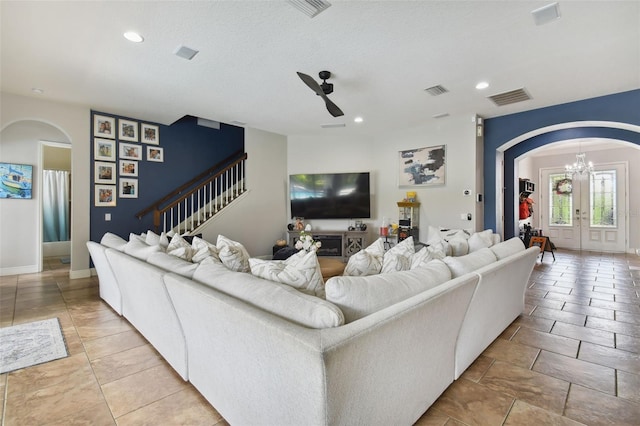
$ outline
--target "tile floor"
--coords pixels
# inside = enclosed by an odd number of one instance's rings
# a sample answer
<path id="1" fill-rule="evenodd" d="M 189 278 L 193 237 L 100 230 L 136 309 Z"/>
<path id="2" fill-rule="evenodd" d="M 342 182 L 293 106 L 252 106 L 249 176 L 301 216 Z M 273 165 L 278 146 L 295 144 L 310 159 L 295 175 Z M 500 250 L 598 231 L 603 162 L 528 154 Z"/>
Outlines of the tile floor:
<path id="1" fill-rule="evenodd" d="M 556 252 L 556 262 L 548 256 L 535 267 L 526 296 L 526 309 L 455 383 L 451 385 L 416 424 L 421 425 L 640 425 L 640 260 L 639 256 L 565 251 Z M 99 299 L 97 277 L 69 280 L 68 267 L 55 258 L 47 258 L 43 273 L 0 277 L 0 327 L 54 317 L 60 318 L 70 357 L 0 375 L 0 415 L 3 425 L 67 425 L 72 424 L 111 425 L 226 425 L 225 421 L 190 384 L 183 381 L 132 326 Z"/>

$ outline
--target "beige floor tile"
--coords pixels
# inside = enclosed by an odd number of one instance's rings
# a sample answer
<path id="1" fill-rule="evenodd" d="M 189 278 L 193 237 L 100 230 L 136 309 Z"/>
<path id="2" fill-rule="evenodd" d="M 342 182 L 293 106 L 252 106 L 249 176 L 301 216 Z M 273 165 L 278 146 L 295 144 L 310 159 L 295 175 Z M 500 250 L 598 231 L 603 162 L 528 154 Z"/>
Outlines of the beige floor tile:
<path id="1" fill-rule="evenodd" d="M 88 425 L 95 426 L 110 426 L 117 425 L 105 401 L 101 401 L 92 405 L 77 407 L 68 414 L 59 419 L 47 423 L 48 426 Z"/>
<path id="2" fill-rule="evenodd" d="M 640 325 L 640 314 L 633 314 L 621 311 L 617 312 L 616 313 L 616 321 L 624 322 L 637 325 Z"/>
<path id="3" fill-rule="evenodd" d="M 620 425 L 637 426 L 640 418 L 640 404 L 629 401 L 621 398 L 617 398 L 606 394 L 577 385 L 573 384 L 568 395 L 565 411 L 565 416 L 588 425 Z"/>
<path id="4" fill-rule="evenodd" d="M 106 384 L 102 386 L 103 393 L 110 407 L 113 414 L 116 418 L 136 410 L 153 402 L 184 389 L 187 385 L 168 365 L 162 364 L 140 372 Z"/>
<path id="5" fill-rule="evenodd" d="M 619 397 L 630 400 L 636 403 L 640 403 L 640 375 L 640 371 L 636 374 L 632 374 L 619 370 L 617 372 L 618 394 Z"/>
<path id="6" fill-rule="evenodd" d="M 505 361 L 524 368 L 529 369 L 533 364 L 540 351 L 539 349 L 524 345 L 516 342 L 500 339 L 496 339 L 483 353 L 484 356 L 498 360 Z"/>
<path id="7" fill-rule="evenodd" d="M 147 344 L 146 340 L 135 330 L 132 330 L 100 338 L 84 341 L 84 345 L 88 358 L 92 360 L 133 348 Z"/>
<path id="8" fill-rule="evenodd" d="M 568 356 L 575 357 L 577 353 L 579 345 L 579 341 L 577 340 L 542 332 L 522 327 L 515 335 L 512 340 L 526 345 L 546 350 Z"/>
<path id="9" fill-rule="evenodd" d="M 105 321 L 97 324 L 87 325 L 77 325 L 78 332 L 82 339 L 93 339 L 113 335 L 131 330 L 131 326 L 124 318 L 116 318 L 116 319 Z"/>
<path id="10" fill-rule="evenodd" d="M 586 319 L 586 315 L 580 314 L 576 314 L 569 312 L 552 309 L 541 307 L 537 307 L 535 311 L 532 314 L 532 316 L 544 318 L 580 326 L 584 325 Z"/>
<path id="11" fill-rule="evenodd" d="M 454 419 L 459 421 L 467 425 L 500 425 L 504 420 L 515 398 L 498 391 L 493 390 L 482 385 L 463 379 L 459 379 L 452 384 L 439 398 L 432 407 Z"/>
<path id="12" fill-rule="evenodd" d="M 534 406 L 520 400 L 516 400 L 503 426 L 515 426 L 532 425 L 541 426 L 545 425 L 552 426 L 579 426 L 583 424 L 568 418 Z"/>
<path id="13" fill-rule="evenodd" d="M 634 374 L 640 373 L 640 355 L 618 349 L 610 348 L 585 342 L 583 342 L 581 346 L 578 358 L 585 361 L 625 371 Z"/>
<path id="14" fill-rule="evenodd" d="M 477 383 L 484 375 L 488 370 L 493 363 L 495 359 L 482 355 L 480 355 L 465 371 L 460 377 Z"/>
<path id="15" fill-rule="evenodd" d="M 429 408 L 414 424 L 414 426 L 445 426 L 450 419 L 450 417 L 434 408 Z"/>
<path id="16" fill-rule="evenodd" d="M 520 399 L 530 404 L 556 413 L 561 414 L 569 387 L 569 383 L 563 380 L 558 379 L 501 361 L 496 361 L 490 368 L 479 383 L 495 391 L 514 397 L 514 399 Z"/>
<path id="17" fill-rule="evenodd" d="M 586 327 L 610 331 L 635 337 L 640 337 L 640 325 L 632 324 L 616 321 L 593 317 L 588 317 L 586 324 Z"/>
<path id="18" fill-rule="evenodd" d="M 213 425 L 219 422 L 222 418 L 218 412 L 196 391 L 190 387 L 154 402 L 139 409 L 117 418 L 117 424 L 120 426 L 152 426 L 163 424 L 172 425 L 188 425 L 192 426 L 207 425 Z"/>
<path id="19" fill-rule="evenodd" d="M 595 307 L 591 306 L 580 305 L 571 303 L 566 303 L 562 309 L 564 311 L 598 317 L 613 320 L 614 318 L 614 311 L 610 309 L 600 308 Z"/>
<path id="20" fill-rule="evenodd" d="M 640 314 L 640 305 L 636 304 L 625 303 L 605 301 L 599 300 L 592 300 L 591 306 L 609 309 L 636 314 L 636 315 Z"/>
<path id="21" fill-rule="evenodd" d="M 615 369 L 552 353 L 543 350 L 535 363 L 532 369 L 543 374 L 573 383 L 579 384 L 593 389 L 613 395 L 616 393 L 616 380 Z"/>
<path id="22" fill-rule="evenodd" d="M 640 338 L 628 336 L 619 333 L 616 337 L 616 348 L 638 354 L 640 354 Z"/>
<path id="23" fill-rule="evenodd" d="M 91 362 L 93 369 L 98 381 L 102 385 L 111 382 L 141 371 L 145 370 L 163 363 L 162 358 L 153 348 L 150 344 L 145 344 L 137 347 L 96 359 Z"/>
<path id="24" fill-rule="evenodd" d="M 561 322 L 556 322 L 551 332 L 552 334 L 572 338 L 572 339 L 586 341 L 597 344 L 610 347 L 614 347 L 615 341 L 615 334 L 611 332 L 602 330 L 592 329 Z"/>

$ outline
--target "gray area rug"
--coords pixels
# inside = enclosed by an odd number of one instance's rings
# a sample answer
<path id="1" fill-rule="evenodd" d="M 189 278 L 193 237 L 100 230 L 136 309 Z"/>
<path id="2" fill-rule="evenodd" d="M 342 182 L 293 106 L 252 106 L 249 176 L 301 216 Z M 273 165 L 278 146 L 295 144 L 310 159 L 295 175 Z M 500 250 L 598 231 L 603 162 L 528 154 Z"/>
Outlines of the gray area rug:
<path id="1" fill-rule="evenodd" d="M 67 357 L 68 353 L 58 318 L 54 318 L 4 328 L 0 328 L 0 374 L 5 373 L 62 358 Z"/>

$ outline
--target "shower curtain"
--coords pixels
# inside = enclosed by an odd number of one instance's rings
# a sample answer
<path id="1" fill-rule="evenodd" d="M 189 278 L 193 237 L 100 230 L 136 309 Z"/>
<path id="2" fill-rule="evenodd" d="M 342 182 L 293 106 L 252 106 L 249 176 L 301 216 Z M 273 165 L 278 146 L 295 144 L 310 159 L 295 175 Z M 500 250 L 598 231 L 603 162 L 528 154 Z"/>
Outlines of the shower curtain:
<path id="1" fill-rule="evenodd" d="M 43 220 L 44 242 L 67 241 L 70 239 L 69 230 L 70 226 L 69 219 L 69 172 L 65 171 L 51 170 L 43 170 Z"/>

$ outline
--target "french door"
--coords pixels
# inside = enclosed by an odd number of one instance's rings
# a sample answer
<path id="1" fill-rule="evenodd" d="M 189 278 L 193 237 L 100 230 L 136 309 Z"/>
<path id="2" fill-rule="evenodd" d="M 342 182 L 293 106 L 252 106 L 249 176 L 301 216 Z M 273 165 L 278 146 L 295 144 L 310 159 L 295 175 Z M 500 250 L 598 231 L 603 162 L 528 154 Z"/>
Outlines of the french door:
<path id="1" fill-rule="evenodd" d="M 625 163 L 595 166 L 595 171 L 587 175 L 573 175 L 565 173 L 564 169 L 541 169 L 541 188 L 540 197 L 541 201 L 540 216 L 542 229 L 556 246 L 569 249 L 614 252 L 626 252 L 626 180 L 627 172 Z"/>

